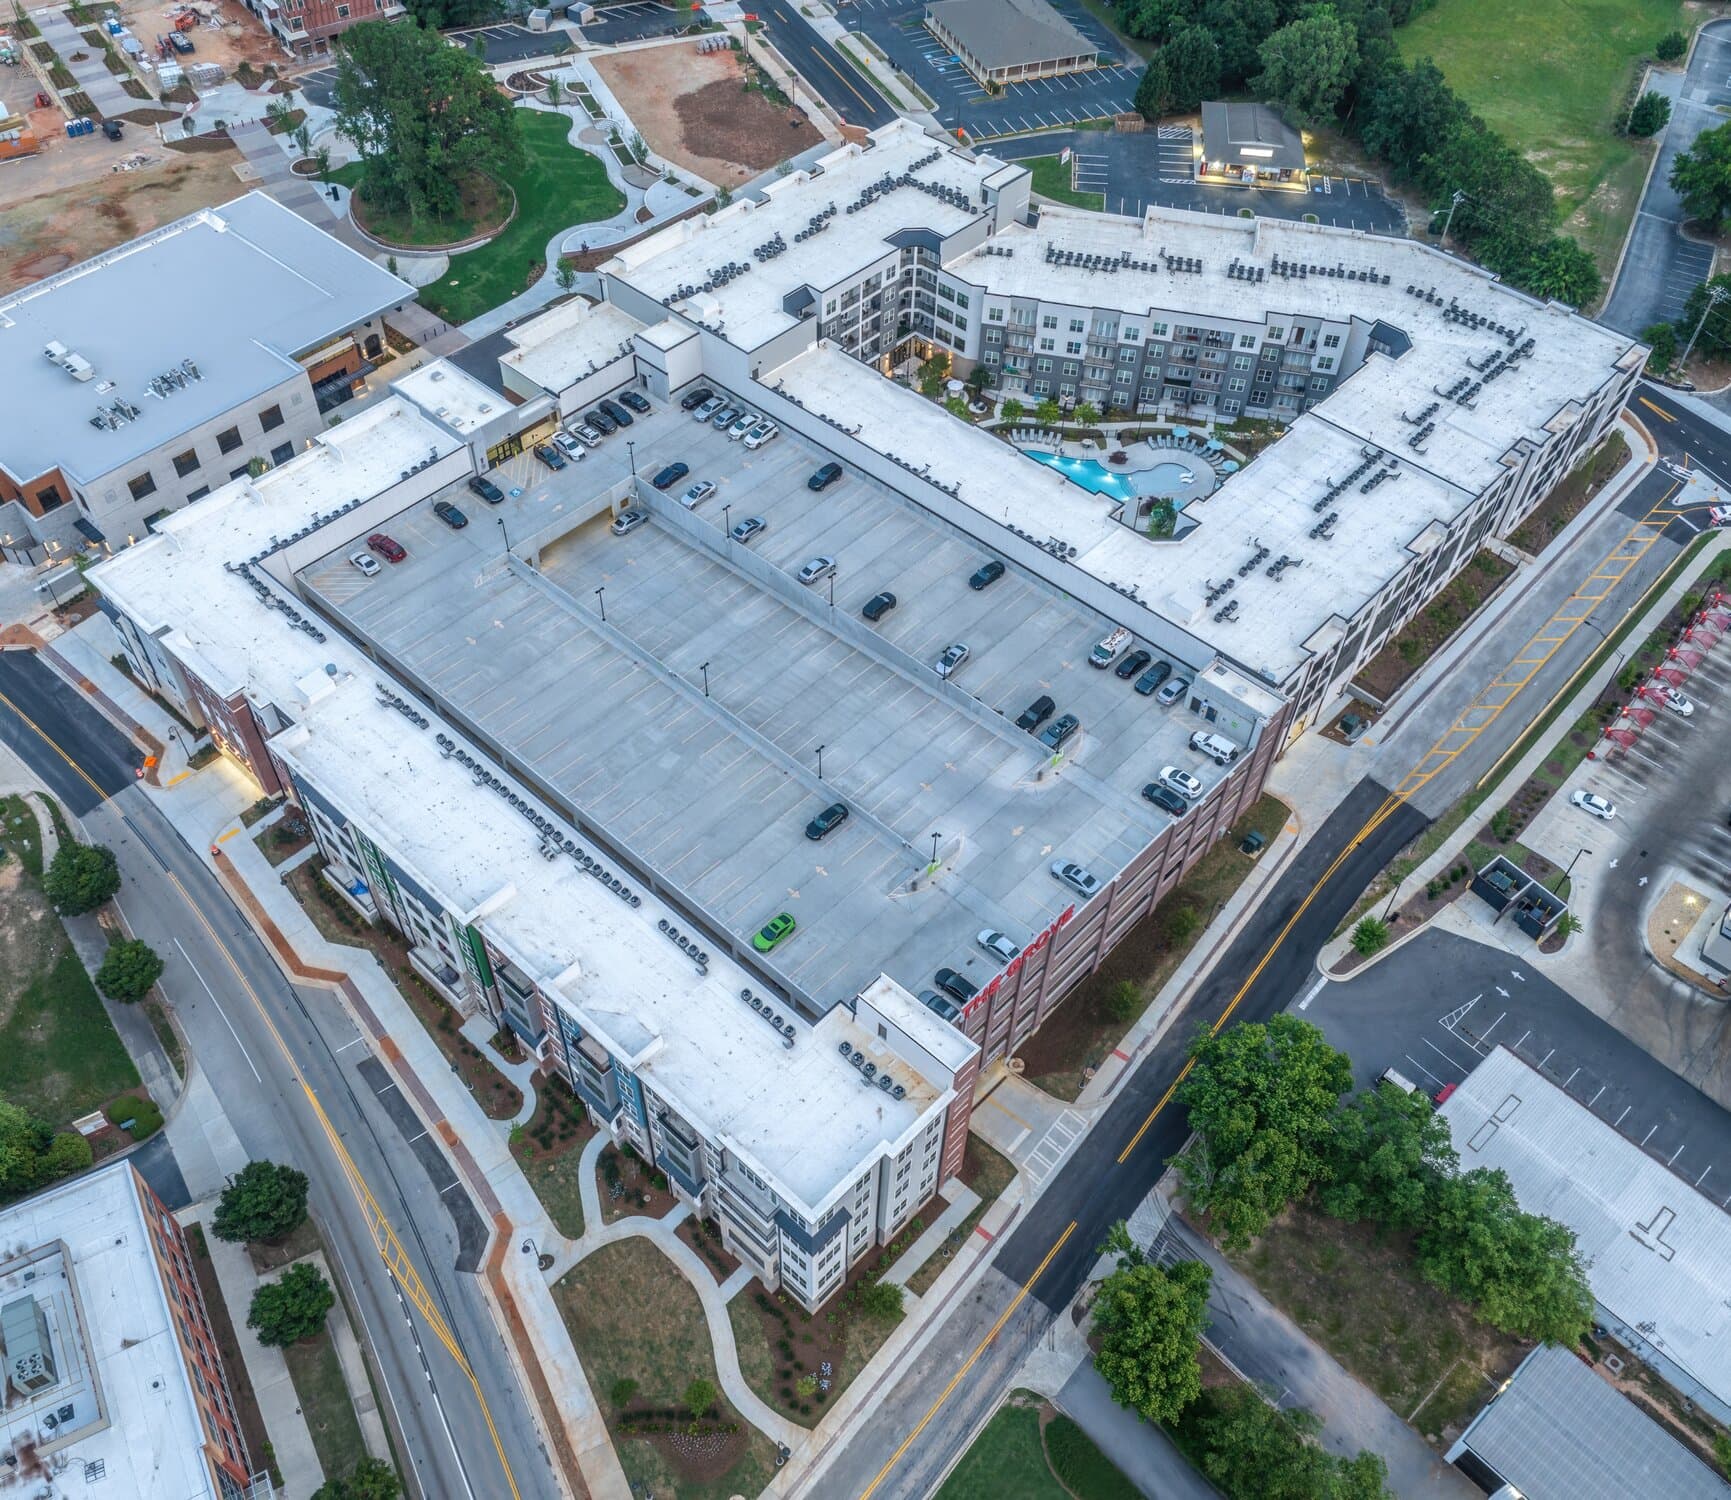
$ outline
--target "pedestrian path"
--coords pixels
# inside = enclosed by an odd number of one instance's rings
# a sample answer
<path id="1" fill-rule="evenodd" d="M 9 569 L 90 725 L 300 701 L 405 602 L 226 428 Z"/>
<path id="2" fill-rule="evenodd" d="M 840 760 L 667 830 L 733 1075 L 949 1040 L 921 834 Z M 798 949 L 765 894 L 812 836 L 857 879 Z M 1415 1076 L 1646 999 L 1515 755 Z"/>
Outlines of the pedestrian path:
<path id="1" fill-rule="evenodd" d="M 52 48 L 99 113 L 106 117 L 117 116 L 144 104 L 128 95 L 108 68 L 101 50 L 92 48 L 61 9 L 51 8 L 33 12 L 32 17 L 39 29 L 42 41 Z"/>
<path id="2" fill-rule="evenodd" d="M 512 1119 L 493 1123 L 508 1133 L 515 1126 L 526 1124 L 534 1114 L 537 1100 L 536 1083 L 540 1068 L 535 1060 L 526 1057 L 514 1062 L 502 1057 L 495 1045 L 496 1031 L 487 1017 L 477 1014 L 464 1019 L 459 1029 L 464 1038 L 481 1051 L 488 1062 L 517 1086 L 523 1096 L 523 1103 Z"/>
<path id="3" fill-rule="evenodd" d="M 883 1275 L 881 1279 L 905 1287 L 908 1278 L 920 1269 L 937 1253 L 950 1233 L 960 1225 L 979 1203 L 979 1196 L 958 1180 L 953 1179 L 943 1185 L 941 1191 L 948 1204 L 945 1209 Z"/>

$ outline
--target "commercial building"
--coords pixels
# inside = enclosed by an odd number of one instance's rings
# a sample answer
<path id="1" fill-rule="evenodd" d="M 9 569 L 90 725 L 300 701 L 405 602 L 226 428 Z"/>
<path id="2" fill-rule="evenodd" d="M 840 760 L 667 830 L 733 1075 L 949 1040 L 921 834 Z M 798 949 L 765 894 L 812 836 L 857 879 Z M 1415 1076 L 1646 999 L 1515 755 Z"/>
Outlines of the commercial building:
<path id="1" fill-rule="evenodd" d="M 925 9 L 925 27 L 980 83 L 997 86 L 1094 69 L 1099 59 L 1099 47 L 1045 0 L 930 0 Z"/>
<path id="2" fill-rule="evenodd" d="M 0 425 L 0 553 L 13 562 L 63 561 L 78 550 L 116 551 L 145 534 L 157 519 L 257 465 L 283 463 L 326 425 L 326 413 L 350 398 L 383 345 L 382 313 L 412 298 L 414 289 L 258 191 L 218 208 L 200 211 L 0 299 L 0 386 L 7 392 L 7 421 Z"/>
<path id="3" fill-rule="evenodd" d="M 408 13 L 401 0 L 243 0 L 248 9 L 258 16 L 287 56 L 299 60 L 328 56 L 334 39 L 351 27 L 364 21 L 395 20 Z"/>
<path id="4" fill-rule="evenodd" d="M 1306 158 L 1302 136 L 1271 107 L 1260 103 L 1208 101 L 1201 105 L 1202 130 L 1199 176 L 1258 186 L 1288 183 L 1305 186 Z"/>
<path id="5" fill-rule="evenodd" d="M 1631 1400 L 1591 1370 L 1578 1355 L 1550 1343 L 1533 1350 L 1487 1406 L 1477 1413 L 1446 1456 L 1488 1494 L 1505 1494 L 1531 1500 L 1580 1500 L 1604 1496 L 1688 1496 L 1695 1500 L 1731 1500 L 1731 1487 Z"/>
<path id="6" fill-rule="evenodd" d="M 1574 1232 L 1602 1324 L 1678 1390 L 1721 1422 L 1731 1422 L 1731 1316 L 1723 1292 L 1731 1273 L 1731 1217 L 1719 1206 L 1509 1051 L 1498 1046 L 1441 1106 L 1463 1168 L 1485 1167 L 1506 1172 L 1522 1209 L 1554 1219 Z"/>
<path id="7" fill-rule="evenodd" d="M 946 149 L 899 121 L 728 207 L 630 245 L 601 268 L 602 304 L 565 306 L 412 375 L 285 467 L 234 485 L 92 573 L 133 666 L 271 789 L 306 804 L 335 890 L 406 935 L 417 970 L 455 1004 L 511 1026 L 648 1155 L 766 1271 L 814 1296 L 958 1166 L 976 1068 L 1014 1051 L 1255 802 L 1280 748 L 1488 537 L 1514 525 L 1607 429 L 1640 369 L 1640 348 L 1419 247 L 1353 234 L 1161 213 L 1136 221 L 1031 208 L 1027 169 Z M 1138 474 L 1160 474 L 1157 452 L 1115 469 L 1056 469 L 895 384 L 883 371 L 940 347 L 1034 398 L 1105 399 L 1169 418 L 1266 412 L 1289 425 L 1279 443 L 1235 473 L 1192 444 L 1165 466 L 1199 471 L 1169 538 L 1151 536 Z M 558 423 L 625 389 L 647 399 L 632 425 L 556 469 L 529 453 Z M 748 446 L 679 409 L 701 386 L 777 428 Z M 811 1145 L 835 1070 L 872 1106 Z M 750 1239 L 749 1200 L 742 1175 L 788 1215 L 779 1244 Z M 844 1196 L 852 1228 L 826 1273 L 819 1231 Z M 405 554 L 383 569 L 353 557 L 380 530 Z M 714 1026 L 735 1026 L 773 1045 L 744 1051 Z M 858 1085 L 890 1072 L 893 1110 Z M 851 816 L 832 830 L 807 826 L 837 801 Z M 467 486 L 489 470 L 496 502 Z"/>
<path id="8" fill-rule="evenodd" d="M 266 1475 L 254 1473 L 244 1448 L 235 1408 L 184 1236 L 173 1217 L 130 1165 L 119 1161 L 0 1209 L 0 1341 L 4 1346 L 6 1398 L 0 1418 L 0 1495 L 174 1496 L 178 1500 L 261 1500 L 275 1493 Z"/>

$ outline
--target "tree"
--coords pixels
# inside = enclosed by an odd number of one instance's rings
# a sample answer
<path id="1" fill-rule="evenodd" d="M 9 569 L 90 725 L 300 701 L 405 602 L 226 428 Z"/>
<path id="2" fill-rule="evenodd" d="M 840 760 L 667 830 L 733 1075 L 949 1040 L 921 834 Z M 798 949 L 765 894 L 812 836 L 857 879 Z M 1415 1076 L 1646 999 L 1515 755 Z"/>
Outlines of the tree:
<path id="1" fill-rule="evenodd" d="M 1434 1283 L 1474 1303 L 1482 1316 L 1496 1327 L 1525 1338 L 1552 1341 L 1572 1347 L 1592 1324 L 1593 1298 L 1577 1253 L 1574 1233 L 1555 1221 L 1521 1211 L 1506 1174 L 1481 1168 L 1443 1178 L 1436 1186 L 1428 1223 L 1415 1244 L 1421 1272 Z"/>
<path id="2" fill-rule="evenodd" d="M 1465 234 L 1491 229 L 1536 238 L 1548 232 L 1556 214 L 1553 187 L 1540 171 L 1474 116 L 1469 124 L 1437 142 L 1420 160 L 1419 180 L 1439 208 L 1446 206 L 1453 191 L 1467 194 L 1455 218 L 1455 229 Z"/>
<path id="3" fill-rule="evenodd" d="M 368 1457 L 360 1460 L 348 1476 L 332 1478 L 312 1494 L 312 1500 L 398 1500 L 402 1493 L 401 1482 L 395 1470 L 384 1460 Z"/>
<path id="4" fill-rule="evenodd" d="M 296 1169 L 263 1159 L 250 1162 L 228 1181 L 211 1221 L 211 1231 L 217 1238 L 234 1243 L 282 1240 L 305 1220 L 307 1213 L 308 1177 Z"/>
<path id="5" fill-rule="evenodd" d="M 562 88 L 562 81 L 556 74 L 548 77 L 546 85 L 547 96 L 549 104 L 556 108 L 559 106 Z"/>
<path id="6" fill-rule="evenodd" d="M 1445 1176 L 1455 1173 L 1458 1163 L 1447 1122 L 1436 1114 L 1429 1099 L 1385 1081 L 1364 1092 L 1336 1117 L 1334 1132 L 1328 1146 L 1329 1170 L 1318 1195 L 1323 1210 L 1333 1217 L 1351 1222 L 1369 1221 L 1388 1229 L 1413 1229 L 1424 1223 L 1434 1187 Z"/>
<path id="7" fill-rule="evenodd" d="M 1635 138 L 1647 138 L 1654 135 L 1668 123 L 1671 115 L 1671 102 L 1667 95 L 1650 89 L 1638 99 L 1628 117 L 1626 133 Z"/>
<path id="8" fill-rule="evenodd" d="M 1093 1308 L 1093 1329 L 1100 1342 L 1095 1362 L 1117 1402 L 1149 1421 L 1171 1423 L 1200 1394 L 1199 1342 L 1205 1323 L 1211 1271 L 1204 1263 L 1186 1260 L 1166 1269 L 1147 1263 L 1123 1265 L 1103 1282 Z"/>
<path id="9" fill-rule="evenodd" d="M 1140 1007 L 1141 997 L 1141 987 L 1132 980 L 1125 979 L 1115 982 L 1107 992 L 1105 1003 L 1106 1010 L 1112 1019 L 1119 1022 L 1126 1022 L 1133 1018 Z"/>
<path id="10" fill-rule="evenodd" d="M 383 209 L 407 211 L 412 220 L 447 220 L 456 214 L 464 190 L 477 175 L 499 175 L 522 160 L 517 118 L 509 101 L 497 91 L 489 74 L 469 52 L 447 46 L 443 38 L 416 25 L 365 22 L 346 31 L 339 40 L 335 127 L 358 147 L 366 167 L 361 192 L 366 201 Z"/>
<path id="11" fill-rule="evenodd" d="M 1662 36 L 1655 47 L 1655 56 L 1659 61 L 1668 62 L 1681 58 L 1687 50 L 1688 44 L 1686 36 L 1679 30 L 1674 30 Z"/>
<path id="12" fill-rule="evenodd" d="M 1349 1060 L 1329 1046 L 1317 1026 L 1283 1012 L 1264 1023 L 1238 1024 L 1218 1033 L 1201 1032 L 1191 1046 L 1193 1067 L 1177 1095 L 1199 1139 L 1177 1160 L 1192 1205 L 1209 1213 L 1221 1243 L 1234 1250 L 1248 1245 L 1287 1204 L 1305 1193 L 1326 1174 L 1326 1151 L 1339 1101 L 1352 1084 Z"/>
<path id="13" fill-rule="evenodd" d="M 1669 178 L 1670 185 L 1680 196 L 1686 214 L 1716 232 L 1731 214 L 1731 122 L 1702 132 L 1688 149 L 1679 153 L 1673 163 Z"/>
<path id="14" fill-rule="evenodd" d="M 1175 31 L 1146 66 L 1135 97 L 1135 107 L 1147 120 L 1154 121 L 1169 113 L 1186 113 L 1196 110 L 1202 101 L 1219 93 L 1222 69 L 1219 45 L 1208 31 L 1197 25 L 1187 25 Z"/>
<path id="15" fill-rule="evenodd" d="M 899 1284 L 884 1280 L 877 1280 L 862 1285 L 857 1293 L 860 1308 L 868 1315 L 881 1321 L 892 1321 L 901 1315 L 903 1308 L 903 1289 Z"/>
<path id="16" fill-rule="evenodd" d="M 261 1343 L 274 1347 L 286 1347 L 320 1331 L 335 1301 L 335 1293 L 321 1273 L 311 1264 L 304 1262 L 291 1267 L 277 1282 L 260 1284 L 249 1308 L 247 1325 L 256 1332 Z"/>
<path id="17" fill-rule="evenodd" d="M 573 289 L 576 278 L 576 272 L 569 262 L 562 258 L 558 262 L 555 278 L 557 284 L 563 292 L 569 293 Z"/>
<path id="18" fill-rule="evenodd" d="M 95 909 L 113 896 L 118 889 L 120 881 L 116 860 L 111 850 L 102 845 L 85 845 L 69 839 L 61 843 L 44 876 L 44 891 L 59 911 L 66 915 L 80 915 Z"/>
<path id="19" fill-rule="evenodd" d="M 1717 359 L 1731 355 L 1731 299 L 1731 274 L 1722 273 L 1696 286 L 1687 299 L 1675 325 L 1676 329 L 1695 336 L 1694 351 L 1704 358 Z M 1709 299 L 1713 290 L 1720 292 L 1721 300 L 1716 307 L 1709 308 Z"/>
<path id="20" fill-rule="evenodd" d="M 1094 426 L 1100 419 L 1100 411 L 1093 403 L 1084 401 L 1076 406 L 1073 414 L 1075 421 L 1083 426 Z"/>
<path id="21" fill-rule="evenodd" d="M 1397 62 L 1361 93 L 1356 119 L 1360 138 L 1367 150 L 1387 161 L 1399 178 L 1415 177 L 1425 153 L 1463 127 L 1471 115 L 1466 105 L 1450 88 L 1438 67 L 1428 58 L 1421 58 L 1408 67 Z"/>
<path id="22" fill-rule="evenodd" d="M 1276 1410 L 1249 1384 L 1237 1384 L 1209 1391 L 1183 1419 L 1186 1448 L 1204 1475 L 1224 1494 L 1272 1500 L 1393 1500 L 1386 1484 L 1386 1468 L 1380 1456 L 1364 1450 L 1351 1459 L 1331 1455 L 1313 1440 L 1322 1426 L 1313 1414 L 1301 1408 Z"/>
<path id="23" fill-rule="evenodd" d="M 1194 0 L 1124 0 L 1117 10 L 1118 22 L 1127 35 L 1139 39 L 1163 42 L 1176 30 L 1190 21 Z"/>
<path id="24" fill-rule="evenodd" d="M 1236 89 L 1260 68 L 1259 50 L 1263 41 L 1279 27 L 1283 18 L 1275 0 L 1205 0 L 1197 17 L 1202 28 L 1215 39 L 1219 52 L 1222 85 Z"/>
<path id="25" fill-rule="evenodd" d="M 1578 307 L 1596 300 L 1603 285 L 1596 262 L 1573 238 L 1554 234 L 1534 241 L 1517 236 L 1491 235 L 1477 246 L 1483 263 L 1520 289 L 1532 295 Z"/>
<path id="26" fill-rule="evenodd" d="M 922 393 L 930 397 L 936 397 L 943 388 L 951 369 L 950 355 L 942 351 L 938 351 L 922 362 L 918 369 L 917 380 Z"/>
<path id="27" fill-rule="evenodd" d="M 1653 373 L 1662 373 L 1670 368 L 1675 361 L 1678 351 L 1677 329 L 1670 323 L 1656 323 L 1641 330 L 1640 340 L 1649 346 L 1650 353 L 1645 366 Z"/>
<path id="28" fill-rule="evenodd" d="M 1000 408 L 1000 417 L 1006 423 L 1012 425 L 1019 421 L 1024 414 L 1026 409 L 1021 401 L 1011 398 L 1004 401 Z"/>
<path id="29" fill-rule="evenodd" d="M 699 1377 L 692 1380 L 685 1389 L 683 1396 L 683 1403 L 693 1418 L 701 1418 L 715 1404 L 719 1393 L 715 1384 L 708 1379 Z"/>
<path id="30" fill-rule="evenodd" d="M 1059 422 L 1061 415 L 1061 409 L 1056 401 L 1048 397 L 1041 400 L 1035 408 L 1036 419 L 1044 426 L 1049 427 L 1055 426 Z"/>
<path id="31" fill-rule="evenodd" d="M 1387 923 L 1372 915 L 1367 915 L 1358 922 L 1354 928 L 1351 940 L 1352 948 L 1362 956 L 1371 956 L 1386 947 L 1390 936 L 1390 930 Z"/>
<path id="32" fill-rule="evenodd" d="M 96 986 L 107 997 L 118 1002 L 133 1003 L 145 997 L 163 972 L 164 961 L 145 941 L 137 939 L 117 939 L 110 944 L 95 977 Z"/>
<path id="33" fill-rule="evenodd" d="M 1282 108 L 1301 124 L 1314 125 L 1330 122 L 1357 65 L 1357 34 L 1339 18 L 1330 5 L 1318 5 L 1268 37 L 1259 50 L 1262 72 L 1253 82 L 1259 93 Z"/>
<path id="34" fill-rule="evenodd" d="M 0 1100 L 0 1194 L 11 1195 L 29 1191 L 49 1180 L 46 1159 L 56 1143 L 52 1128 L 17 1105 Z"/>

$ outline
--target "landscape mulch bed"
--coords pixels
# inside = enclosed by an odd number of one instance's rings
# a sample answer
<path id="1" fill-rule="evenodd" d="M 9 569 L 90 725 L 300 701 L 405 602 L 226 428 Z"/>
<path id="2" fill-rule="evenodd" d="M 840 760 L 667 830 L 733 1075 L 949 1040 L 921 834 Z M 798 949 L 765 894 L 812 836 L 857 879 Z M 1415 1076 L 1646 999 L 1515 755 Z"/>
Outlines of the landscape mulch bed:
<path id="1" fill-rule="evenodd" d="M 1479 551 L 1427 605 L 1354 677 L 1353 688 L 1366 696 L 1386 704 L 1395 692 L 1421 668 L 1490 598 L 1513 571 L 1512 563 L 1488 551 Z"/>
<path id="2" fill-rule="evenodd" d="M 689 1216 L 676 1227 L 675 1234 L 704 1261 L 719 1286 L 739 1267 L 740 1262 L 725 1249 L 722 1243 L 719 1229 L 711 1220 Z"/>
<path id="3" fill-rule="evenodd" d="M 1510 544 L 1532 555 L 1540 554 L 1616 473 L 1628 457 L 1628 446 L 1618 433 L 1609 435 L 1573 470 L 1567 475 L 1509 537 Z"/>
<path id="4" fill-rule="evenodd" d="M 597 1163 L 600 1198 L 604 1222 L 611 1223 L 631 1215 L 660 1218 L 673 1209 L 678 1203 L 659 1170 L 651 1167 L 633 1152 L 627 1154 L 610 1145 L 602 1151 Z"/>

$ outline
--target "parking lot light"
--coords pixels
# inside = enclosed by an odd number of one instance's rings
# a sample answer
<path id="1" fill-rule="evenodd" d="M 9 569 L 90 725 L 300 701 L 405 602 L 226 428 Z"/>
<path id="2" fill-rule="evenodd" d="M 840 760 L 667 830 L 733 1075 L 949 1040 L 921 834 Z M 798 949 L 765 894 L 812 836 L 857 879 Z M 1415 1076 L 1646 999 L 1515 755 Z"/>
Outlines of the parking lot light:
<path id="1" fill-rule="evenodd" d="M 510 552 L 510 545 L 504 517 L 499 515 L 496 519 L 497 523 L 500 527 L 506 552 Z"/>
<path id="2" fill-rule="evenodd" d="M 822 756 L 825 745 L 816 746 L 817 770 L 818 779 L 823 780 Z"/>
<path id="3" fill-rule="evenodd" d="M 724 503 L 722 508 L 724 513 L 724 534 L 727 540 L 731 541 L 731 537 L 730 504 Z"/>
<path id="4" fill-rule="evenodd" d="M 700 667 L 701 674 L 702 672 L 704 696 L 708 698 L 710 694 L 708 675 L 709 662 L 705 661 Z"/>
<path id="5" fill-rule="evenodd" d="M 1561 875 L 1553 888 L 1553 892 L 1560 892 L 1561 885 L 1570 878 L 1573 869 L 1577 861 L 1584 855 L 1592 853 L 1590 849 L 1582 847 L 1571 860 L 1569 865 Z"/>
<path id="6" fill-rule="evenodd" d="M 630 470 L 632 478 L 636 478 L 635 458 L 634 454 L 635 444 L 634 440 L 627 440 L 628 458 L 630 465 Z"/>
<path id="7" fill-rule="evenodd" d="M 594 591 L 598 601 L 600 612 L 600 616 L 602 623 L 606 622 L 604 598 L 605 586 L 601 586 Z"/>
<path id="8" fill-rule="evenodd" d="M 932 836 L 933 849 L 931 862 L 928 868 L 928 874 L 937 869 L 938 865 L 938 850 L 941 834 L 935 831 Z"/>

